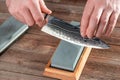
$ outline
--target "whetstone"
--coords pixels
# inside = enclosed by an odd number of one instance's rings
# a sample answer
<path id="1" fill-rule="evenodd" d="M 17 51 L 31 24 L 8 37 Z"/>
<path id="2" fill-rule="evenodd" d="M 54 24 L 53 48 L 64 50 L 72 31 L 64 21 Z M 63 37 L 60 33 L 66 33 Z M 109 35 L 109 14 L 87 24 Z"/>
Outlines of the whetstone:
<path id="1" fill-rule="evenodd" d="M 64 80 L 78 80 L 81 74 L 86 62 L 89 55 L 92 49 L 92 48 L 85 47 L 79 46 L 74 45 L 64 41 L 61 41 L 60 44 L 50 60 L 46 66 L 45 70 L 43 74 L 45 76 L 59 79 Z M 73 20 L 72 24 L 79 27 L 79 22 L 74 22 Z M 76 55 L 73 55 L 74 54 Z M 75 59 L 72 59 L 73 58 Z M 56 67 L 58 68 L 55 68 Z"/>
<path id="2" fill-rule="evenodd" d="M 84 48 L 83 46 L 76 45 L 62 40 L 59 45 L 52 57 L 51 60 L 51 67 L 54 67 L 67 70 L 72 71 L 74 71 L 75 68 L 79 58 Z"/>
<path id="3" fill-rule="evenodd" d="M 87 60 L 90 53 L 92 49 L 93 48 L 87 48 L 85 47 L 79 59 L 74 71 L 73 72 L 64 70 L 51 67 L 51 60 L 49 61 L 45 68 L 43 75 L 49 77 L 56 78 L 62 80 L 79 80 L 79 78 L 81 74 Z"/>
<path id="4" fill-rule="evenodd" d="M 84 48 L 85 47 L 81 46 L 67 42 L 67 41 L 62 40 L 54 53 L 51 59 L 51 66 L 54 67 L 67 70 L 72 71 L 74 71 L 75 68 L 79 58 L 80 57 L 82 52 Z M 72 21 L 71 24 L 78 27 L 80 26 L 79 22 Z"/>
<path id="5" fill-rule="evenodd" d="M 1 53 L 12 43 L 21 35 L 28 29 L 28 26 L 27 25 L 20 22 L 14 18 L 12 17 L 11 17 L 7 19 L 4 23 L 0 25 L 0 53 Z"/>

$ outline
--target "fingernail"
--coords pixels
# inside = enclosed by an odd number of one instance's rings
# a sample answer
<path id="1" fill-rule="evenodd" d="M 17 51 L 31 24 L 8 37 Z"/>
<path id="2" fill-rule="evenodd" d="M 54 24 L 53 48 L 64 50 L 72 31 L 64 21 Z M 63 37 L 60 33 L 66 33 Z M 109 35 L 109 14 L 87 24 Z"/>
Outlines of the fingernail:
<path id="1" fill-rule="evenodd" d="M 92 39 L 94 37 L 91 35 L 87 37 L 90 39 Z"/>
<path id="2" fill-rule="evenodd" d="M 84 37 L 84 33 L 82 32 L 81 31 L 81 36 Z"/>
<path id="3" fill-rule="evenodd" d="M 85 32 L 81 32 L 81 36 L 84 38 L 87 38 L 87 36 Z"/>
<path id="4" fill-rule="evenodd" d="M 50 9 L 48 14 L 51 14 L 52 12 Z"/>
<path id="5" fill-rule="evenodd" d="M 95 35 L 95 37 L 100 38 L 101 36 L 102 35 L 97 35 L 99 34 Z"/>

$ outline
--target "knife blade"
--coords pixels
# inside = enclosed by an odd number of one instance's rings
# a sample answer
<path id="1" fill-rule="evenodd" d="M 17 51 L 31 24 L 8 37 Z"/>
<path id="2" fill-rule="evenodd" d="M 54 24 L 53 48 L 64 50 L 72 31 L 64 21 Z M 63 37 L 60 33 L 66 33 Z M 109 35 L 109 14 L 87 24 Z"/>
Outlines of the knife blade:
<path id="1" fill-rule="evenodd" d="M 48 19 L 48 23 L 40 30 L 42 31 L 49 34 L 50 35 L 66 41 L 68 42 L 82 46 L 95 48 L 102 49 L 108 49 L 109 47 L 109 45 L 108 45 L 103 41 L 98 38 L 88 39 L 90 38 L 83 38 L 80 34 L 80 27 L 72 25 L 60 19 L 53 16 L 49 16 Z"/>

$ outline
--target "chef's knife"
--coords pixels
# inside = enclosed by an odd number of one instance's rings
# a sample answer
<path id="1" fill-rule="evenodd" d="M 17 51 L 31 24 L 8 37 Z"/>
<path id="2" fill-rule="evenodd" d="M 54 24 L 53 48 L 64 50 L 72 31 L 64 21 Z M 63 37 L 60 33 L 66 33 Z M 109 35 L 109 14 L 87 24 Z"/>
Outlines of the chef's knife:
<path id="1" fill-rule="evenodd" d="M 75 44 L 88 47 L 103 49 L 108 49 L 109 47 L 105 42 L 97 38 L 90 39 L 86 38 L 83 38 L 80 34 L 80 27 L 77 27 L 80 25 L 76 26 L 72 25 L 58 18 L 51 16 L 49 16 L 48 19 L 48 23 L 41 29 L 42 31 L 51 35 L 58 38 L 69 42 Z"/>

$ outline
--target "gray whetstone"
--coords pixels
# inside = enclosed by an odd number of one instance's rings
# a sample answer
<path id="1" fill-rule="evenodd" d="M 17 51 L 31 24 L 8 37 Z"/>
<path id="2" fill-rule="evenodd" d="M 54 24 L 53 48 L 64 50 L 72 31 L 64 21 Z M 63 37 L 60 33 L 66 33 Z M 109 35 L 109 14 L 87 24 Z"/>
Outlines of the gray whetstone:
<path id="1" fill-rule="evenodd" d="M 3 51 L 14 41 L 28 29 L 28 26 L 16 20 L 15 18 L 11 17 L 10 18 L 6 20 L 3 24 L 0 25 L 0 53 Z"/>
<path id="2" fill-rule="evenodd" d="M 83 46 L 76 45 L 62 40 L 59 45 L 52 57 L 51 62 L 51 66 L 54 67 L 67 70 L 72 71 L 74 71 L 75 68 L 81 54 L 84 48 Z M 78 23 L 74 22 L 72 22 L 72 24 L 76 25 L 80 25 Z"/>

